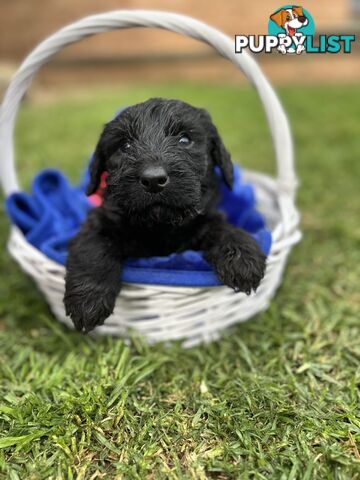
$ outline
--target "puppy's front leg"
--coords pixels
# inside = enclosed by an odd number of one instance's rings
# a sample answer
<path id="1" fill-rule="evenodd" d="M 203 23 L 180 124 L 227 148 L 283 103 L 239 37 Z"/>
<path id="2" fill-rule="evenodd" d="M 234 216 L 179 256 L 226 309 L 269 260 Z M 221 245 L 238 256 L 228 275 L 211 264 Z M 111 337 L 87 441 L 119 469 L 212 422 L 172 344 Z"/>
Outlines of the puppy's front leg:
<path id="1" fill-rule="evenodd" d="M 97 209 L 90 212 L 89 216 L 79 232 L 71 242 L 66 267 L 65 290 L 64 302 L 66 313 L 72 320 L 77 330 L 88 332 L 97 326 L 103 324 L 105 320 L 113 311 L 116 299 L 121 287 L 121 261 L 119 245 L 116 245 L 110 234 L 106 233 L 97 218 Z"/>
<path id="2" fill-rule="evenodd" d="M 226 285 L 238 292 L 244 292 L 249 295 L 253 289 L 255 292 L 265 272 L 266 258 L 257 243 L 248 233 L 241 229 L 228 224 L 219 214 L 215 214 L 207 220 L 201 247 L 208 262 L 212 265 L 220 280 Z"/>

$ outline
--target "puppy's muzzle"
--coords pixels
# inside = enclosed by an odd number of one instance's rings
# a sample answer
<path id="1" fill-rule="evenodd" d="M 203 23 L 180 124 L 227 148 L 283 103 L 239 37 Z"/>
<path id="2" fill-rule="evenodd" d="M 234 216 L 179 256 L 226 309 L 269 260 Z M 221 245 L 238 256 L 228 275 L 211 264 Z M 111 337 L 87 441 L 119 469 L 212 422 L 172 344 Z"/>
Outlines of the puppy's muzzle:
<path id="1" fill-rule="evenodd" d="M 150 166 L 145 169 L 141 175 L 140 180 L 141 185 L 147 192 L 152 193 L 160 193 L 169 182 L 169 178 L 166 172 L 163 167 L 159 166 Z"/>
<path id="2" fill-rule="evenodd" d="M 299 22 L 304 24 L 307 20 L 308 19 L 304 16 L 299 16 L 298 18 Z"/>

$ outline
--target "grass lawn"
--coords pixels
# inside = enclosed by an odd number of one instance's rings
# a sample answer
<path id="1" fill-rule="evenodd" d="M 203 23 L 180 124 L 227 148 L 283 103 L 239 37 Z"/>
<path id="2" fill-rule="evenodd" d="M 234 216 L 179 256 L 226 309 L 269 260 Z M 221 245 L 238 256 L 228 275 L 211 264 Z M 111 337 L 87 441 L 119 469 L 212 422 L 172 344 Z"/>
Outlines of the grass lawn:
<path id="1" fill-rule="evenodd" d="M 106 338 L 94 339 L 69 331 L 55 321 L 34 285 L 8 256 L 5 247 L 9 224 L 3 213 L 0 218 L 1 266 L 0 304 L 0 478 L 13 480 L 36 479 L 230 479 L 360 479 L 359 430 L 359 378 L 360 256 L 359 203 L 360 153 L 359 87 L 290 87 L 281 89 L 280 94 L 292 121 L 296 144 L 298 170 L 301 180 L 299 195 L 304 239 L 291 256 L 282 286 L 269 309 L 249 322 L 235 327 L 217 343 L 183 351 L 178 344 L 150 347 L 135 337 L 129 347 L 120 339 Z M 61 167 L 75 181 L 96 140 L 101 126 L 120 106 L 158 95 L 181 98 L 209 109 L 235 159 L 245 166 L 270 172 L 274 171 L 270 139 L 261 107 L 255 93 L 247 87 L 212 87 L 201 85 L 162 85 L 149 88 L 123 88 L 99 91 L 44 103 L 25 105 L 21 113 L 17 133 L 20 175 L 27 187 L 35 171 L 47 166 Z"/>

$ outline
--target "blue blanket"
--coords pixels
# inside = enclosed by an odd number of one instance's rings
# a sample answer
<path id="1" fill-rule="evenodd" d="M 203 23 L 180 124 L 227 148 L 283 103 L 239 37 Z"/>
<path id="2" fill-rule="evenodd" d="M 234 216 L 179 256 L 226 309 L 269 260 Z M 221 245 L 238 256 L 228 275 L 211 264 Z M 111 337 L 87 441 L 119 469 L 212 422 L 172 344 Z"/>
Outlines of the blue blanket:
<path id="1" fill-rule="evenodd" d="M 65 264 L 69 241 L 78 231 L 92 206 L 85 194 L 88 172 L 79 187 L 72 187 L 62 173 L 51 168 L 38 173 L 33 182 L 31 193 L 19 192 L 10 195 L 6 200 L 6 209 L 11 220 L 24 234 L 28 242 L 37 248 L 51 259 L 61 264 Z M 122 276 L 124 282 L 186 286 L 215 286 L 221 284 L 209 265 L 205 260 L 201 252 L 188 250 L 182 253 L 174 253 L 166 257 L 136 258 L 127 259 Z M 224 212 L 229 222 L 248 231 L 258 242 L 263 252 L 268 255 L 271 245 L 271 234 L 265 227 L 263 216 L 255 208 L 255 199 L 253 187 L 242 182 L 240 168 L 236 166 L 234 172 L 234 183 L 232 192 L 222 183 L 221 188 L 222 197 L 217 209 Z"/>

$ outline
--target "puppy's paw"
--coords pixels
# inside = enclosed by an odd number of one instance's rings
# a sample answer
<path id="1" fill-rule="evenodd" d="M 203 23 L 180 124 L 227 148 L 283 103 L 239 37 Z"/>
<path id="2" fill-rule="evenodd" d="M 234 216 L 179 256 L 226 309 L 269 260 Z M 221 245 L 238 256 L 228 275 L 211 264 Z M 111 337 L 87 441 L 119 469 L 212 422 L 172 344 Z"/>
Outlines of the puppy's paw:
<path id="1" fill-rule="evenodd" d="M 265 273 L 266 263 L 266 258 L 254 240 L 254 244 L 250 244 L 240 249 L 237 245 L 229 245 L 223 246 L 218 249 L 216 257 L 212 259 L 213 266 L 220 280 L 226 285 L 232 288 L 237 292 L 243 292 L 249 295 L 252 290 L 256 291 Z"/>
<path id="2" fill-rule="evenodd" d="M 117 293 L 112 292 L 104 294 L 87 288 L 86 294 L 66 291 L 64 298 L 64 302 L 66 315 L 70 317 L 74 324 L 76 330 L 87 333 L 92 330 L 97 326 L 102 325 L 108 317 L 112 314 L 115 304 Z"/>

